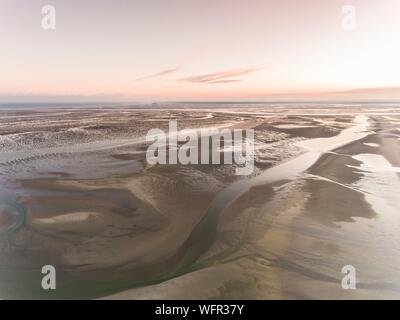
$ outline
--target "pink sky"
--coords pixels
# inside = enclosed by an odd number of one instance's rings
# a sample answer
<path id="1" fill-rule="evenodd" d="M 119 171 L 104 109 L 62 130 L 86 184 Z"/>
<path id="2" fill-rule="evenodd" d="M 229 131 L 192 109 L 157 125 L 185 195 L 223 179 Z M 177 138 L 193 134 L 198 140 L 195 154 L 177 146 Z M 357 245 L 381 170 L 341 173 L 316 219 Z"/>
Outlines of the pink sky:
<path id="1" fill-rule="evenodd" d="M 0 0 L 0 101 L 61 100 L 123 100 L 127 101 L 186 100 L 272 100 L 276 101 L 319 100 L 400 100 L 400 0 L 354 0 L 350 1 L 292 0 L 144 0 L 140 1 L 110 0 L 72 1 Z M 41 7 L 46 4 L 54 5 L 57 13 L 57 28 L 53 32 L 41 29 Z M 353 5 L 356 10 L 356 30 L 342 29 L 343 5 Z"/>

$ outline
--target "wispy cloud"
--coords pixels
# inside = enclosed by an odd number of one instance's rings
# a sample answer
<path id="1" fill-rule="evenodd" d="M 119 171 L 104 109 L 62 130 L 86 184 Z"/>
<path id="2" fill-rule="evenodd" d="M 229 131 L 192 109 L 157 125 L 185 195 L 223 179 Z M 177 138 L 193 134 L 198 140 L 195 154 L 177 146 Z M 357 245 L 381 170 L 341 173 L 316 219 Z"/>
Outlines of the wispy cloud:
<path id="1" fill-rule="evenodd" d="M 370 87 L 368 88 L 359 88 L 348 90 L 340 91 L 336 91 L 332 93 L 341 94 L 390 94 L 400 94 L 400 87 Z"/>
<path id="2" fill-rule="evenodd" d="M 194 83 L 216 84 L 219 83 L 235 82 L 242 81 L 241 79 L 233 79 L 231 78 L 244 75 L 261 70 L 263 68 L 257 67 L 251 67 L 253 68 L 248 68 L 234 69 L 226 71 L 206 74 L 196 76 L 186 77 L 178 80 L 183 81 Z"/>
<path id="3" fill-rule="evenodd" d="M 400 87 L 367 87 L 365 88 L 358 88 L 343 90 L 328 90 L 324 91 L 316 90 L 301 91 L 295 92 L 281 92 L 258 95 L 259 99 L 261 96 L 265 99 L 274 99 L 274 101 L 346 101 L 356 101 L 363 102 L 367 101 L 371 102 L 376 101 L 400 101 Z"/>
<path id="4" fill-rule="evenodd" d="M 219 80 L 206 82 L 206 84 L 214 84 L 227 83 L 240 82 L 244 80 L 240 79 L 228 79 L 226 80 Z"/>
<path id="5" fill-rule="evenodd" d="M 161 71 L 157 73 L 142 77 L 136 78 L 135 81 L 139 81 L 146 80 L 163 76 L 175 73 L 178 69 L 179 68 L 173 68 L 171 69 L 166 69 Z"/>

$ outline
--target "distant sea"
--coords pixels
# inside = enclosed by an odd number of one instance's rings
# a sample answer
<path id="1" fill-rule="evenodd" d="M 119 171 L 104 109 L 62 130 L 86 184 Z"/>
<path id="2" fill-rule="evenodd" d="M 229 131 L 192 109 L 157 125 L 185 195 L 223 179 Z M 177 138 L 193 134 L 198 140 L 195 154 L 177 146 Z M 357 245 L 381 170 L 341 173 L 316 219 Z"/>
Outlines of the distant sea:
<path id="1" fill-rule="evenodd" d="M 14 102 L 10 103 L 0 102 L 0 109 L 21 109 L 44 108 L 68 108 L 91 107 L 98 107 L 125 106 L 131 104 L 123 103 L 118 103 L 96 102 L 20 102 L 16 103 Z"/>
<path id="2" fill-rule="evenodd" d="M 106 108 L 119 107 L 143 109 L 171 108 L 210 109 L 232 107 L 272 107 L 284 107 L 286 106 L 302 108 L 325 107 L 354 107 L 358 106 L 369 107 L 383 107 L 396 108 L 400 107 L 400 102 L 321 102 L 305 102 L 301 101 L 297 102 L 270 102 L 240 101 L 190 101 L 146 102 L 106 102 L 101 102 L 8 102 L 0 102 L 0 109 L 37 109 L 60 108 Z"/>

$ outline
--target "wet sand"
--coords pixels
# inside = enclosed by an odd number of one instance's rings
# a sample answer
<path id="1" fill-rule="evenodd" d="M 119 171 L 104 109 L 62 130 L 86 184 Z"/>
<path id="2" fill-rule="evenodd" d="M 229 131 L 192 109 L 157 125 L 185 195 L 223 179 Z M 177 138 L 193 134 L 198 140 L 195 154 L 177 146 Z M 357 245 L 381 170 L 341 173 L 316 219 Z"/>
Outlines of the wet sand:
<path id="1" fill-rule="evenodd" d="M 183 299 L 243 298 L 247 299 L 358 298 L 367 297 L 390 298 L 398 296 L 397 250 L 398 246 L 398 200 L 369 187 L 375 183 L 389 183 L 387 191 L 395 188 L 399 174 L 395 169 L 399 164 L 397 124 L 383 116 L 397 119 L 396 108 L 381 115 L 373 108 L 356 107 L 330 110 L 331 115 L 319 115 L 320 108 L 286 108 L 284 113 L 258 108 L 205 111 L 176 109 L 167 111 L 105 110 L 97 114 L 103 124 L 94 126 L 90 121 L 91 110 L 84 110 L 83 124 L 77 127 L 100 131 L 81 140 L 82 131 L 70 128 L 79 112 L 72 110 L 63 122 L 50 112 L 52 122 L 39 121 L 48 136 L 54 135 L 52 127 L 63 128 L 74 136 L 53 147 L 45 140 L 37 142 L 41 147 L 31 151 L 26 146 L 32 144 L 29 139 L 17 148 L 4 144 L 11 151 L 3 159 L 0 172 L 2 183 L 26 209 L 26 221 L 14 232 L 0 241 L 0 292 L 3 298 L 28 297 L 46 298 L 50 296 L 36 285 L 40 282 L 40 266 L 53 263 L 59 271 L 58 290 L 52 297 L 67 298 L 114 298 L 135 299 L 150 298 Z M 256 169 L 251 177 L 235 177 L 232 166 L 147 166 L 144 157 L 146 146 L 139 142 L 130 144 L 128 134 L 140 141 L 141 134 L 156 124 L 166 128 L 164 120 L 177 116 L 184 127 L 196 128 L 222 126 L 255 127 Z M 350 292 L 341 288 L 341 267 L 347 264 L 355 264 L 359 280 L 359 289 Z M 20 118 L 22 129 L 27 121 L 37 121 L 31 113 L 10 116 Z M 99 132 L 109 132 L 112 139 L 103 142 Z M 73 140 L 83 143 L 84 147 L 68 145 Z M 367 154 L 384 156 L 385 162 Z M 12 158 L 14 150 L 18 150 L 18 158 Z"/>

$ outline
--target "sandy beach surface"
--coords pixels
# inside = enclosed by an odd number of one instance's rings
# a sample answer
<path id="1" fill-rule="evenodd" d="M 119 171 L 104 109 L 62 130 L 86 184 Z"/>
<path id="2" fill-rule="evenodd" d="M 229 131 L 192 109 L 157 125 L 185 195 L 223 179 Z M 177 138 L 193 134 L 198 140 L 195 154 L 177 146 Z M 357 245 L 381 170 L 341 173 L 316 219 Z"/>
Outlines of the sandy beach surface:
<path id="1" fill-rule="evenodd" d="M 400 108 L 395 105 L 218 105 L 169 104 L 164 106 L 132 106 L 108 108 L 45 108 L 38 110 L 0 110 L 0 298 L 198 299 L 400 299 L 400 198 L 396 192 L 400 186 Z M 249 176 L 235 176 L 235 164 L 209 165 L 148 165 L 145 156 L 148 145 L 144 138 L 149 129 L 168 130 L 169 119 L 177 119 L 179 129 L 224 128 L 255 129 L 255 171 Z M 57 268 L 57 291 L 49 293 L 41 289 L 41 267 L 50 264 Z M 342 289 L 342 268 L 347 265 L 355 266 L 357 274 L 357 290 Z"/>

